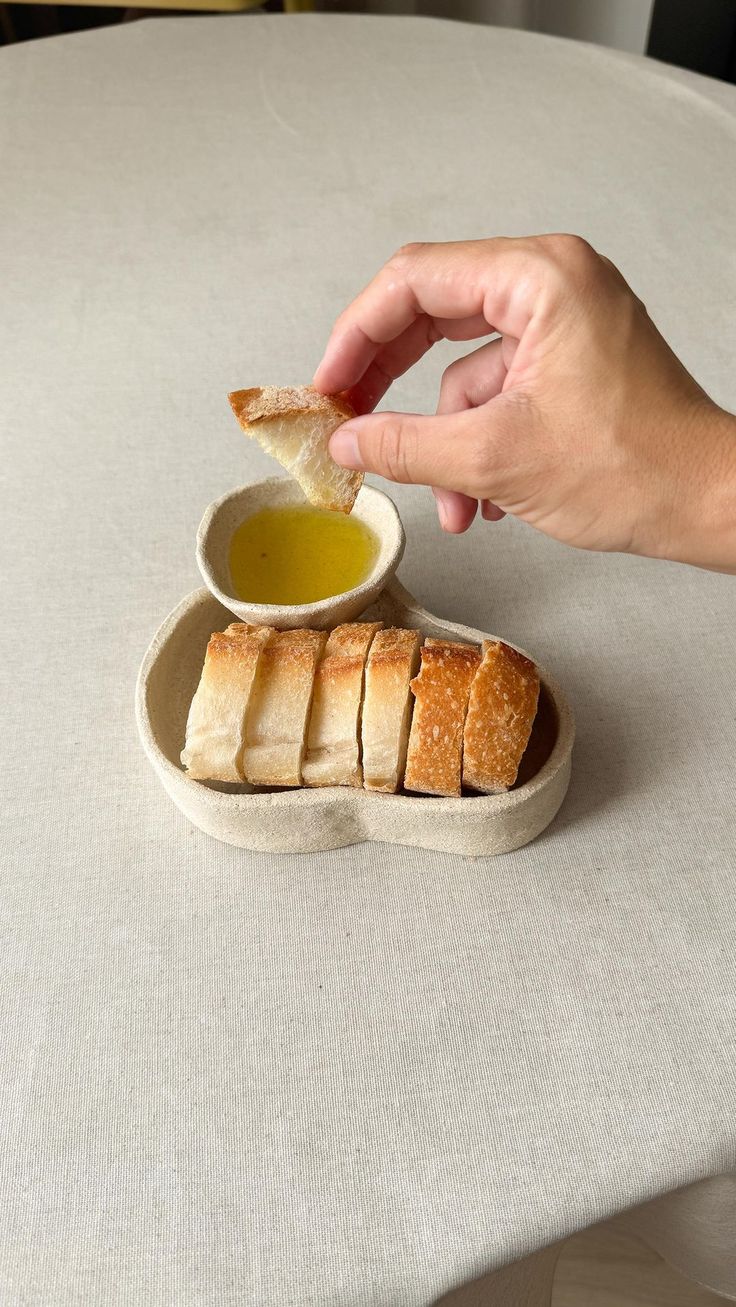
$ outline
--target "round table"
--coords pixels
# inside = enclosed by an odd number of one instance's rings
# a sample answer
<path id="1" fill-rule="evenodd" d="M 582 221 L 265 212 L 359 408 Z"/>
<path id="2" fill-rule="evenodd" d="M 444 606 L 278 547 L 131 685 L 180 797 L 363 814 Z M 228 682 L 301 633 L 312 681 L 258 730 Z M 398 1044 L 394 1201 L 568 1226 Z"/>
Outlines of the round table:
<path id="1" fill-rule="evenodd" d="M 358 1307 L 547 1302 L 556 1244 L 581 1226 L 639 1207 L 633 1225 L 687 1273 L 736 1296 L 736 1055 L 733 578 L 647 560 L 573 552 L 510 520 L 451 540 L 440 533 L 428 490 L 394 487 L 409 539 L 400 577 L 429 609 L 530 648 L 571 695 L 579 727 L 571 790 L 558 819 L 533 845 L 501 859 L 476 861 L 379 844 L 302 857 L 253 855 L 213 841 L 188 825 L 160 788 L 136 740 L 131 700 L 138 663 L 160 619 L 197 583 L 193 533 L 208 500 L 274 467 L 235 427 L 225 393 L 239 386 L 308 380 L 335 316 L 400 242 L 556 230 L 577 230 L 618 263 L 688 366 L 718 402 L 735 407 L 736 90 L 625 55 L 519 32 L 417 19 L 247 17 L 155 20 L 0 51 L 3 528 L 2 971 L 0 1299 L 33 1307 L 94 1303 L 152 1307 Z M 395 386 L 391 406 L 432 411 L 448 345 Z"/>

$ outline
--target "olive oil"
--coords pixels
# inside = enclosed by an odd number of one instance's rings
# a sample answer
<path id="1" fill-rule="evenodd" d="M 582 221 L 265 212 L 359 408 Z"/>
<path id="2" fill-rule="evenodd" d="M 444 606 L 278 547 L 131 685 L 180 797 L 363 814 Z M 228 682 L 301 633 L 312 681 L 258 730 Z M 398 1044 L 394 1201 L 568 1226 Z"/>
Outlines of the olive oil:
<path id="1" fill-rule="evenodd" d="M 306 504 L 263 509 L 244 520 L 234 533 L 231 541 L 229 563 L 235 594 L 244 602 L 295 605 L 313 602 L 350 590 L 366 579 L 378 555 L 379 541 L 373 531 L 357 518 L 314 508 Z"/>

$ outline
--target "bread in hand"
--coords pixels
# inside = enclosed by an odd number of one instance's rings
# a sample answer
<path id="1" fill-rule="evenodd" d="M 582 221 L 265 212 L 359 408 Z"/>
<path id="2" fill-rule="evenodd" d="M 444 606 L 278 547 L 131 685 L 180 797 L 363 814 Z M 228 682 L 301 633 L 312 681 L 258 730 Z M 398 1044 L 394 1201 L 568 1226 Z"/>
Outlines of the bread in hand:
<path id="1" fill-rule="evenodd" d="M 419 675 L 410 683 L 416 699 L 411 727 L 404 784 L 406 789 L 427 794 L 450 796 L 459 796 L 461 792 L 463 733 L 471 683 L 481 661 L 480 651 L 474 646 L 443 640 L 428 639 L 422 647 Z"/>
<path id="2" fill-rule="evenodd" d="M 341 424 L 355 415 L 353 408 L 340 396 L 324 396 L 310 386 L 282 388 L 270 387 L 234 391 L 228 398 L 239 423 L 248 436 L 256 439 L 266 451 L 280 462 L 299 484 L 310 503 L 317 507 L 350 513 L 362 482 L 363 474 L 341 468 L 330 456 L 328 446 L 329 438 Z"/>
<path id="3" fill-rule="evenodd" d="M 267 627 L 250 626 L 244 623 L 233 623 L 223 632 L 212 633 L 208 644 L 201 677 L 190 707 L 187 724 L 185 746 L 181 754 L 181 760 L 192 779 L 243 782 L 242 762 L 245 722 L 257 668 L 263 649 L 273 632 Z"/>
<path id="4" fill-rule="evenodd" d="M 326 632 L 301 629 L 273 632 L 261 655 L 246 717 L 243 768 L 245 778 L 251 785 L 286 787 L 300 786 L 306 732 L 316 666 L 326 640 Z"/>
<path id="5" fill-rule="evenodd" d="M 366 668 L 362 720 L 362 748 L 364 783 L 366 789 L 394 793 L 401 786 L 405 767 L 413 701 L 409 683 L 418 670 L 421 638 L 417 631 L 391 628 L 378 632 L 372 643 Z"/>
<path id="6" fill-rule="evenodd" d="M 307 739 L 307 748 L 302 767 L 302 781 L 307 786 L 345 785 L 360 786 L 363 780 L 360 758 L 359 731 L 366 656 L 376 633 L 382 625 L 378 622 L 345 624 L 337 627 L 330 633 L 323 655 L 316 672 Z"/>
<path id="7" fill-rule="evenodd" d="M 521 759 L 528 743 L 537 709 L 540 685 L 538 670 L 529 659 L 501 641 L 484 641 L 483 646 L 483 659 L 471 687 L 464 734 L 463 783 L 468 787 L 484 793 L 499 793 L 508 790 L 516 780 Z"/>

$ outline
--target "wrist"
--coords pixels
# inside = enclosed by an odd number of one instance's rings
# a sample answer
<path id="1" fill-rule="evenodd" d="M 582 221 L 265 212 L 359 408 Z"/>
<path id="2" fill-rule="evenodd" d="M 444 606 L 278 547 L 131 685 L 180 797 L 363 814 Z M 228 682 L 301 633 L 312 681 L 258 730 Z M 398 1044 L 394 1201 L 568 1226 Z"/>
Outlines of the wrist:
<path id="1" fill-rule="evenodd" d="M 711 570 L 736 574 L 736 418 L 707 399 L 695 405 L 689 420 L 677 500 L 669 506 L 669 530 L 665 535 L 666 547 L 657 551 L 662 557 Z"/>

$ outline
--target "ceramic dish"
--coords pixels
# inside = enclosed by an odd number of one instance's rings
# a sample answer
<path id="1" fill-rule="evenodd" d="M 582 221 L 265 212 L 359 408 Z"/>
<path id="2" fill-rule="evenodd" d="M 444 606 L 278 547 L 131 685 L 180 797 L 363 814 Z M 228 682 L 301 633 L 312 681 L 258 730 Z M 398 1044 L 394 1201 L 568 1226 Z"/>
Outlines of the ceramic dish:
<path id="1" fill-rule="evenodd" d="M 229 492 L 207 507 L 198 530 L 196 550 L 197 562 L 205 584 L 214 596 L 241 621 L 284 629 L 307 627 L 326 629 L 353 620 L 377 598 L 395 572 L 404 552 L 405 538 L 403 527 L 395 506 L 388 496 L 373 487 L 362 485 L 351 515 L 365 523 L 377 536 L 380 548 L 374 564 L 365 580 L 353 589 L 304 605 L 269 605 L 243 601 L 235 596 L 229 564 L 230 543 L 234 532 L 245 519 L 261 509 L 306 503 L 304 495 L 295 481 L 285 477 L 273 477 Z"/>
<path id="2" fill-rule="evenodd" d="M 136 690 L 136 715 L 141 740 L 155 771 L 172 799 L 193 824 L 221 841 L 255 850 L 277 852 L 306 852 L 334 848 L 362 841 L 383 841 L 472 856 L 499 854 L 521 847 L 537 836 L 558 812 L 569 783 L 574 730 L 572 713 L 557 683 L 542 669 L 539 711 L 515 788 L 502 795 L 440 798 L 372 793 L 356 787 L 249 792 L 246 787 L 189 780 L 179 761 L 190 702 L 199 679 L 209 635 L 232 622 L 232 613 L 205 588 L 188 595 L 161 625 L 142 662 Z M 426 636 L 478 643 L 490 635 L 448 622 L 425 612 L 395 578 L 364 615 L 364 619 L 418 629 Z"/>

